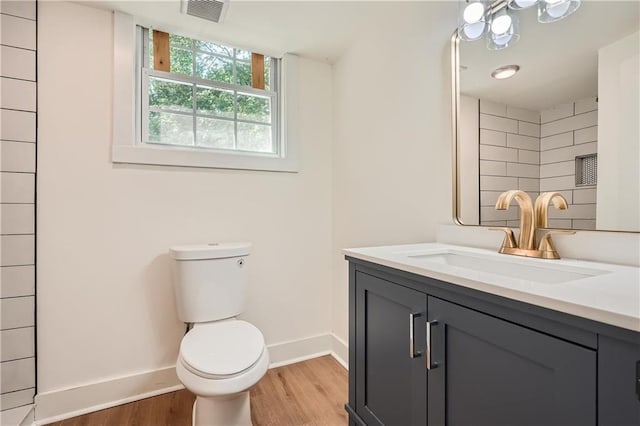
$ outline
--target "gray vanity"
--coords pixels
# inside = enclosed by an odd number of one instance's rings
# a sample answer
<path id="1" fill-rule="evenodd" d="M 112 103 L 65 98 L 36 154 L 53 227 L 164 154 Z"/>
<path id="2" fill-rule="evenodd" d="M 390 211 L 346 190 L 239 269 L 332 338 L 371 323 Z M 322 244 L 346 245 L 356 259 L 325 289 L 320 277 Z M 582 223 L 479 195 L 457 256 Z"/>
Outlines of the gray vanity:
<path id="1" fill-rule="evenodd" d="M 352 425 L 559 425 L 640 425 L 640 318 L 636 310 L 639 302 L 628 299 L 638 297 L 638 268 L 573 261 L 547 262 L 494 254 L 487 251 L 435 244 L 345 250 L 349 269 L 349 401 L 346 407 Z M 482 268 L 483 263 L 499 262 L 505 259 L 505 276 Z M 465 256 L 479 261 L 476 266 L 454 261 Z M 550 270 L 549 275 L 535 275 L 538 267 Z M 584 290 L 574 298 L 570 293 L 581 284 Z M 517 278 L 518 267 L 525 276 Z"/>

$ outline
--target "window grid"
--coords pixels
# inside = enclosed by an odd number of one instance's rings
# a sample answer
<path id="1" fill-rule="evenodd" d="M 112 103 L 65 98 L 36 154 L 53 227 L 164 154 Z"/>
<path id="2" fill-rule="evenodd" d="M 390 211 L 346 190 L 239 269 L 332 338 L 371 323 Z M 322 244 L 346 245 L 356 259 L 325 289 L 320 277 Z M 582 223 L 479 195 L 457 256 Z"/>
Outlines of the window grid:
<path id="1" fill-rule="evenodd" d="M 152 70 L 151 65 L 150 30 L 142 28 L 142 62 L 144 68 L 142 74 L 142 109 L 143 113 L 142 142 L 149 144 L 158 144 L 173 146 L 182 146 L 178 144 L 166 144 L 149 140 L 149 112 L 168 113 L 188 116 L 192 116 L 192 129 L 193 135 L 191 147 L 198 148 L 272 155 L 280 155 L 280 146 L 278 137 L 277 118 L 279 109 L 277 93 L 275 90 L 264 90 L 238 84 L 237 62 L 251 66 L 251 61 L 236 57 L 239 51 L 244 50 L 229 47 L 233 56 L 208 51 L 197 48 L 197 40 L 190 39 L 190 50 L 178 45 L 170 37 L 170 48 L 190 51 L 192 64 L 190 77 L 185 74 Z M 160 79 L 172 83 L 186 83 L 191 85 L 192 101 L 192 108 L 191 112 L 182 111 L 170 108 L 155 107 L 149 106 L 149 82 L 150 78 Z M 197 121 L 198 117 L 234 122 L 233 148 L 213 148 L 198 145 L 198 130 Z M 233 118 L 217 115 L 213 112 L 209 114 L 198 113 L 198 98 L 197 89 L 200 87 L 217 90 L 233 92 Z M 242 150 L 238 148 L 238 123 L 243 123 L 269 127 L 271 136 L 271 152 Z M 197 53 L 232 61 L 232 80 L 235 84 L 201 78 L 197 76 Z M 238 95 L 249 95 L 269 99 L 269 110 L 270 114 L 268 122 L 244 119 L 238 117 Z M 272 89 L 276 87 L 277 62 L 265 56 L 265 69 L 269 75 L 268 88 Z"/>

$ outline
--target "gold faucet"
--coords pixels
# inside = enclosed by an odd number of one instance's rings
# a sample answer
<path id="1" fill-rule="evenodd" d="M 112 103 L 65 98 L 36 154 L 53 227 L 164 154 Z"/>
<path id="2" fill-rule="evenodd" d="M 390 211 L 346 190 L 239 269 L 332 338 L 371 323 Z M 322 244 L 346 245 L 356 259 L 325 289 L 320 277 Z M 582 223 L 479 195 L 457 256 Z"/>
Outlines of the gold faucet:
<path id="1" fill-rule="evenodd" d="M 501 253 L 521 256 L 552 259 L 560 259 L 559 255 L 556 250 L 551 239 L 551 233 L 575 234 L 575 231 L 557 230 L 549 231 L 543 236 L 537 249 L 535 248 L 536 236 L 536 228 L 546 228 L 548 224 L 548 208 L 552 202 L 556 208 L 563 210 L 569 208 L 566 200 L 559 192 L 548 192 L 540 194 L 535 201 L 535 209 L 530 196 L 521 190 L 511 190 L 500 194 L 495 206 L 496 210 L 507 210 L 512 200 L 517 200 L 520 210 L 520 233 L 518 243 L 516 244 L 513 230 L 507 227 L 488 228 L 492 230 L 500 230 L 506 233 L 505 238 L 499 251 Z"/>

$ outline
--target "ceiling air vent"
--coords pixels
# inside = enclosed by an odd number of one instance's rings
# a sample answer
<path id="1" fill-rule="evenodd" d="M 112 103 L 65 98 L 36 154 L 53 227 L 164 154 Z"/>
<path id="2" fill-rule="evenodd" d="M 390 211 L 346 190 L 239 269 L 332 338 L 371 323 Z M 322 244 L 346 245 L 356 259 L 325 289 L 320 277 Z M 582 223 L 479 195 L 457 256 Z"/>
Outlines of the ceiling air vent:
<path id="1" fill-rule="evenodd" d="M 214 22 L 219 23 L 223 21 L 229 5 L 229 0 L 181 0 L 181 12 L 193 16 L 208 20 Z"/>

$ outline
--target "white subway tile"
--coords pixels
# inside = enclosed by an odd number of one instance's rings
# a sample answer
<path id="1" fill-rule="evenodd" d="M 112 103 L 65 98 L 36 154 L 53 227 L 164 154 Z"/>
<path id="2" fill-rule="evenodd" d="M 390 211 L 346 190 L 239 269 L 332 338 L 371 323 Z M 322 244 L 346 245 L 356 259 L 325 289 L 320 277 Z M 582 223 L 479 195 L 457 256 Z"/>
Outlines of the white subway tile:
<path id="1" fill-rule="evenodd" d="M 0 268 L 0 298 L 27 296 L 35 295 L 35 269 L 34 265 L 28 265 L 26 266 L 8 266 Z"/>
<path id="2" fill-rule="evenodd" d="M 0 107 L 10 109 L 28 111 L 36 111 L 36 83 L 34 82 L 11 79 L 2 77 L 0 80 L 0 92 L 3 94 L 0 97 Z"/>
<path id="3" fill-rule="evenodd" d="M 581 114 L 556 121 L 544 124 L 541 127 L 541 136 L 545 137 L 553 135 L 581 129 L 588 127 L 597 125 L 598 115 L 598 111 L 593 111 L 587 113 Z"/>
<path id="4" fill-rule="evenodd" d="M 570 161 L 546 164 L 540 166 L 540 178 L 546 178 L 553 177 L 575 175 L 575 161 Z"/>
<path id="5" fill-rule="evenodd" d="M 574 104 L 572 103 L 565 104 L 559 105 L 549 109 L 541 111 L 541 122 L 542 124 L 568 117 L 573 116 L 574 114 Z"/>
<path id="6" fill-rule="evenodd" d="M 592 154 L 597 152 L 597 144 L 593 141 L 592 143 L 588 143 L 572 146 L 552 150 L 542 151 L 540 154 L 540 164 L 547 164 L 555 162 L 574 160 L 576 156 Z"/>
<path id="7" fill-rule="evenodd" d="M 2 109 L 0 112 L 0 139 L 18 141 L 35 142 L 36 138 L 36 122 L 35 120 L 36 114 L 32 112 L 6 110 Z"/>
<path id="8" fill-rule="evenodd" d="M 0 329 L 3 330 L 24 327 L 31 327 L 35 325 L 34 318 L 35 309 L 34 302 L 34 296 L 29 296 L 27 297 L 21 297 L 0 299 L 0 306 L 2 309 L 0 313 Z"/>
<path id="9" fill-rule="evenodd" d="M 539 124 L 540 122 L 540 114 L 539 112 L 515 107 L 507 106 L 507 115 L 506 113 L 507 118 L 511 118 L 532 123 Z"/>
<path id="10" fill-rule="evenodd" d="M 480 191 L 480 205 L 483 206 L 489 206 L 494 207 L 496 203 L 499 196 L 503 191 Z"/>
<path id="11" fill-rule="evenodd" d="M 524 149 L 532 151 L 539 151 L 540 147 L 540 142 L 539 138 L 523 135 L 507 134 L 507 147 Z"/>
<path id="12" fill-rule="evenodd" d="M 484 129 L 514 133 L 518 133 L 518 121 L 516 120 L 505 118 L 495 116 L 486 114 L 480 114 L 480 128 Z"/>
<path id="13" fill-rule="evenodd" d="M 35 252 L 34 237 L 33 235 L 4 235 L 0 237 L 1 250 L 0 257 L 0 266 L 5 266 L 28 265 L 34 264 L 34 256 Z"/>
<path id="14" fill-rule="evenodd" d="M 4 15 L 0 15 L 0 43 L 4 45 L 34 50 L 36 49 L 36 22 L 32 20 L 3 14 Z"/>
<path id="15" fill-rule="evenodd" d="M 507 176 L 521 177 L 532 178 L 539 178 L 540 169 L 538 165 L 534 165 L 515 163 L 507 163 Z"/>
<path id="16" fill-rule="evenodd" d="M 37 19 L 36 18 L 36 0 L 2 0 L 0 3 L 0 13 L 16 16 L 33 20 Z"/>
<path id="17" fill-rule="evenodd" d="M 517 161 L 518 153 L 517 149 L 506 148 L 487 145 L 480 145 L 480 160 L 505 161 L 509 161 L 513 162 Z"/>
<path id="18" fill-rule="evenodd" d="M 486 220 L 490 221 L 503 220 L 518 220 L 518 213 L 517 209 L 511 207 L 507 210 L 497 210 L 493 207 L 481 207 L 480 216 L 482 221 Z"/>
<path id="19" fill-rule="evenodd" d="M 480 129 L 480 144 L 489 145 L 502 146 L 506 146 L 506 133 L 497 131 L 484 129 Z"/>
<path id="20" fill-rule="evenodd" d="M 540 191 L 540 186 L 539 179 L 535 178 L 526 178 L 522 177 L 518 179 L 518 185 L 517 189 L 527 192 L 536 192 L 536 193 Z"/>
<path id="21" fill-rule="evenodd" d="M 574 138 L 575 144 L 579 144 L 597 141 L 597 132 L 598 126 L 589 127 L 582 129 L 574 131 Z"/>
<path id="22" fill-rule="evenodd" d="M 2 393 L 10 392 L 30 388 L 35 386 L 35 358 L 28 358 L 26 359 L 4 362 L 0 366 L 2 380 L 0 388 Z"/>
<path id="23" fill-rule="evenodd" d="M 549 219 L 548 222 L 548 226 L 549 228 L 562 229 L 572 229 L 572 221 L 569 219 Z"/>
<path id="24" fill-rule="evenodd" d="M 518 133 L 521 135 L 531 136 L 536 138 L 540 138 L 540 125 L 526 122 L 522 121 L 518 121 Z"/>
<path id="25" fill-rule="evenodd" d="M 33 204 L 0 204 L 0 217 L 1 221 L 0 226 L 0 234 L 4 235 L 17 234 L 33 234 L 35 225 L 35 210 Z"/>
<path id="26" fill-rule="evenodd" d="M 480 112 L 482 113 L 494 115 L 504 117 L 506 117 L 507 111 L 507 107 L 506 105 L 493 102 L 484 100 L 480 100 Z"/>
<path id="27" fill-rule="evenodd" d="M 480 175 L 505 176 L 507 172 L 507 167 L 505 162 L 490 161 L 484 160 L 480 160 Z"/>
<path id="28" fill-rule="evenodd" d="M 588 230 L 596 230 L 596 220 L 594 219 L 575 219 L 571 222 L 573 222 L 573 229 Z"/>
<path id="29" fill-rule="evenodd" d="M 537 151 L 524 150 L 520 149 L 519 151 L 518 149 L 518 162 L 521 163 L 530 164 L 534 164 L 538 165 L 539 163 L 539 159 L 540 153 Z"/>
<path id="30" fill-rule="evenodd" d="M 568 176 L 548 178 L 540 178 L 540 191 L 543 192 L 569 190 L 573 189 L 575 186 L 575 176 L 571 175 L 573 176 Z"/>
<path id="31" fill-rule="evenodd" d="M 597 110 L 598 108 L 597 97 L 592 97 L 576 101 L 574 111 L 575 115 Z"/>
<path id="32" fill-rule="evenodd" d="M 543 151 L 573 145 L 574 141 L 574 132 L 566 132 L 555 135 L 541 138 L 541 146 L 540 150 Z"/>
<path id="33" fill-rule="evenodd" d="M 25 405 L 32 404 L 34 399 L 35 393 L 35 388 L 31 388 L 23 390 L 7 393 L 0 395 L 0 406 L 4 410 L 9 410 L 13 408 L 20 407 Z"/>
<path id="34" fill-rule="evenodd" d="M 2 362 L 23 358 L 32 357 L 35 353 L 34 343 L 35 339 L 35 327 L 27 327 L 25 328 L 20 328 L 0 331 L 0 344 L 1 352 L 0 356 Z"/>
<path id="35" fill-rule="evenodd" d="M 481 191 L 505 191 L 513 189 L 517 189 L 518 185 L 517 178 L 511 177 L 484 176 L 480 176 L 480 185 Z"/>
<path id="36" fill-rule="evenodd" d="M 573 203 L 578 204 L 585 204 L 596 203 L 597 192 L 596 188 L 590 188 L 586 189 L 575 189 L 573 192 L 574 198 Z"/>
<path id="37" fill-rule="evenodd" d="M 553 207 L 549 209 L 549 217 L 556 219 L 584 219 L 595 220 L 596 212 L 596 204 L 586 204 L 576 205 L 574 204 L 569 206 L 568 210 L 560 210 L 553 208 Z"/>
<path id="38" fill-rule="evenodd" d="M 508 222 L 507 220 L 506 226 L 516 229 L 517 227 L 518 229 L 520 225 L 520 221 L 518 220 L 509 220 Z"/>
<path id="39" fill-rule="evenodd" d="M 36 77 L 36 72 L 35 51 L 28 50 L 10 47 L 8 46 L 0 46 L 0 56 L 2 60 L 0 63 L 0 76 L 35 81 Z"/>
<path id="40" fill-rule="evenodd" d="M 504 221 L 497 221 L 485 220 L 481 220 L 480 223 L 481 226 L 503 227 L 506 226 L 507 226 L 507 222 L 503 220 Z"/>
<path id="41" fill-rule="evenodd" d="M 31 173 L 22 173 L 0 172 L 0 201 L 3 203 L 34 203 L 35 185 L 35 175 Z"/>
<path id="42" fill-rule="evenodd" d="M 24 142 L 0 141 L 0 171 L 9 172 L 24 172 L 35 173 L 36 147 L 34 143 Z"/>

